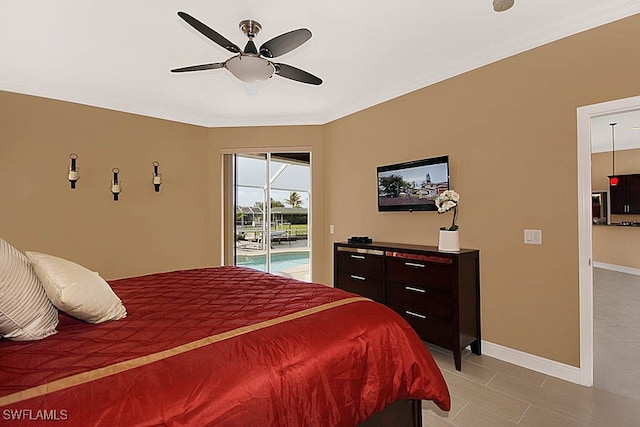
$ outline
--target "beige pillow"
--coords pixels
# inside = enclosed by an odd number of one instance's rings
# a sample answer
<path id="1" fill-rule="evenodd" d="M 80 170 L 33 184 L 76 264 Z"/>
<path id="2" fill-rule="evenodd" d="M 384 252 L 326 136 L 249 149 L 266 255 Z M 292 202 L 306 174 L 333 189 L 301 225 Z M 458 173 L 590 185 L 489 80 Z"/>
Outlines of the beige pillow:
<path id="1" fill-rule="evenodd" d="M 60 310 L 81 320 L 91 323 L 101 323 L 106 321 L 120 319 L 126 316 L 126 309 L 120 300 L 105 280 L 96 273 L 91 271 L 80 265 L 70 261 L 50 255 L 36 252 L 26 252 L 26 256 L 33 267 L 51 302 Z"/>
<path id="2" fill-rule="evenodd" d="M 0 337 L 18 341 L 24 341 L 41 339 L 56 333 L 56 327 L 58 323 L 58 313 L 49 300 L 41 284 L 25 256 L 7 242 L 0 238 Z"/>

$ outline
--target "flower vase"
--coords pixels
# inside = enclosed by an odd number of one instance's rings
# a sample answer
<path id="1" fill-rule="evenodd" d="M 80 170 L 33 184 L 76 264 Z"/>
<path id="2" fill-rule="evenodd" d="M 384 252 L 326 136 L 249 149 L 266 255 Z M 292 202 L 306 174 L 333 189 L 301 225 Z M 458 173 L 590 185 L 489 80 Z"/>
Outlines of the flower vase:
<path id="1" fill-rule="evenodd" d="M 438 250 L 445 252 L 458 252 L 460 251 L 458 230 L 454 231 L 444 230 L 440 230 Z"/>

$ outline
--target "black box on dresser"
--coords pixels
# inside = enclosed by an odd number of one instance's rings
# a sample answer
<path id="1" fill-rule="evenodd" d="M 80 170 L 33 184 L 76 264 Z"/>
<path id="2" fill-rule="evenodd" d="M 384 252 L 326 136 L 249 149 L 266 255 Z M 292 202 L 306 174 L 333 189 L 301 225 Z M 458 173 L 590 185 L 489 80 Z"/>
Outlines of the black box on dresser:
<path id="1" fill-rule="evenodd" d="M 476 355 L 481 353 L 479 260 L 479 250 L 462 249 L 458 252 L 440 252 L 437 247 L 381 242 L 365 243 L 334 242 L 334 286 L 372 299 L 388 306 L 405 318 L 423 340 L 452 351 L 456 369 L 461 370 L 461 352 L 468 344 Z"/>

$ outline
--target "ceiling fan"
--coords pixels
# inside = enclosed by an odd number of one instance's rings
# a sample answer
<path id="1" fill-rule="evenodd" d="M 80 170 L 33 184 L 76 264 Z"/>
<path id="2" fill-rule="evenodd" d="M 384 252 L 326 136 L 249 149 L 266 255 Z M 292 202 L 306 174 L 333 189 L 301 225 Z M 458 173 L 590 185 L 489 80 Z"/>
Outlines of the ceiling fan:
<path id="1" fill-rule="evenodd" d="M 262 27 L 258 22 L 251 20 L 244 20 L 240 22 L 239 26 L 242 31 L 249 39 L 244 50 L 195 18 L 184 12 L 178 12 L 178 16 L 206 37 L 235 55 L 223 62 L 195 65 L 170 70 L 175 73 L 225 68 L 241 81 L 248 83 L 258 83 L 275 75 L 300 82 L 315 85 L 323 84 L 321 79 L 305 71 L 286 64 L 272 62 L 270 59 L 286 54 L 304 43 L 311 38 L 311 32 L 307 29 L 303 28 L 284 33 L 262 44 L 258 50 L 252 39 L 260 32 Z"/>

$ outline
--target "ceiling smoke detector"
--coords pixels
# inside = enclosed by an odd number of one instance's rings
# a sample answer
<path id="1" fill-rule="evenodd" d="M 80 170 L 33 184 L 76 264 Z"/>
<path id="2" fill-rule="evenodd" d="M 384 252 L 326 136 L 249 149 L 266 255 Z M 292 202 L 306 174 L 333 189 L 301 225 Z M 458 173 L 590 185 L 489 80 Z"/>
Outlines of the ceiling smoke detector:
<path id="1" fill-rule="evenodd" d="M 514 4 L 514 0 L 493 0 L 493 5 L 494 11 L 499 12 L 505 11 L 511 8 Z"/>

